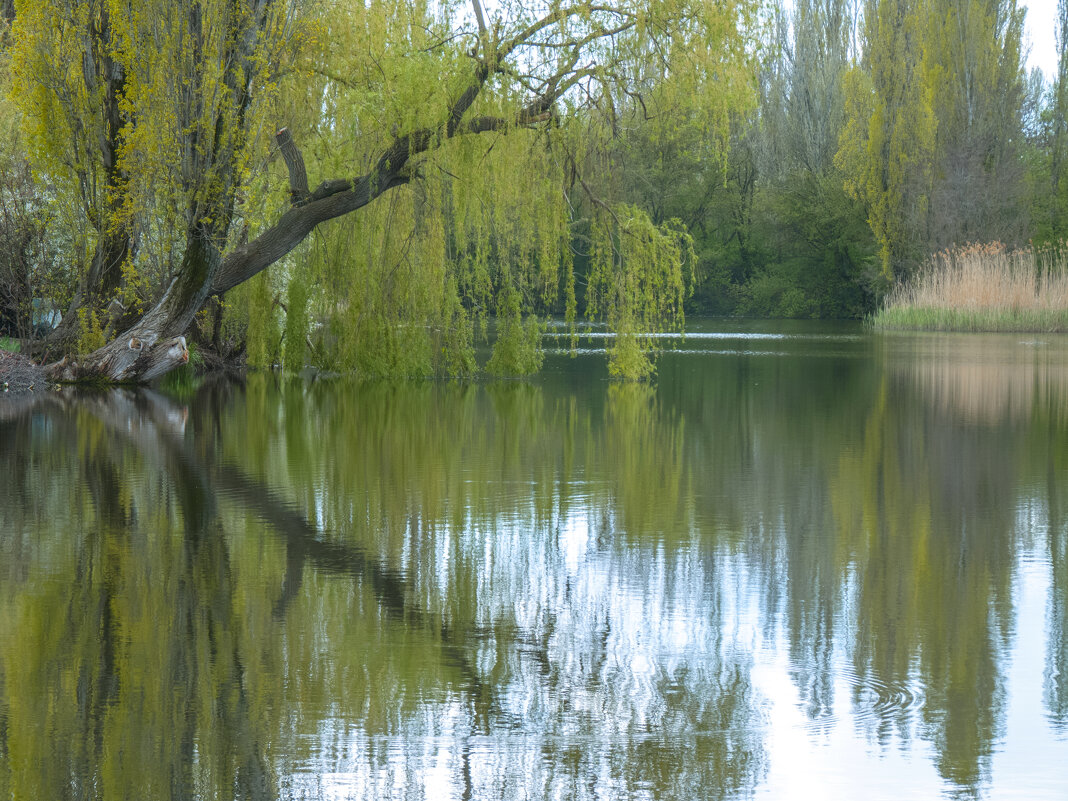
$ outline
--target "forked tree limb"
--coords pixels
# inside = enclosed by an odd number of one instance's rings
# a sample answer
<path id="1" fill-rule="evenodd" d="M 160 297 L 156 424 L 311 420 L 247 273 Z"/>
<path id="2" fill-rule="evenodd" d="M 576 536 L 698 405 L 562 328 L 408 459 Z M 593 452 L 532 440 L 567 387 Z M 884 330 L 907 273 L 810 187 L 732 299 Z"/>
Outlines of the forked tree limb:
<path id="1" fill-rule="evenodd" d="M 302 205 L 307 201 L 309 194 L 306 168 L 301 152 L 294 143 L 288 128 L 283 128 L 275 134 L 281 154 L 288 170 L 290 187 L 291 201 L 292 205 Z"/>

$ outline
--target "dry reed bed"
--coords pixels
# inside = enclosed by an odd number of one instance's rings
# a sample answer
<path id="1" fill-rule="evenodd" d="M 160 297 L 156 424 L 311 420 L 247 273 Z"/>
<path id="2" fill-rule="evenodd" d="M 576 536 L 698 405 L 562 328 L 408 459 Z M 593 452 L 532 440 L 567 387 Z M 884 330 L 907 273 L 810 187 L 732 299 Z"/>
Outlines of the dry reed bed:
<path id="1" fill-rule="evenodd" d="M 871 320 L 876 327 L 890 329 L 985 331 L 1068 331 L 1068 245 L 1008 250 L 998 242 L 948 250 L 935 254 L 911 280 L 897 287 L 890 295 L 884 308 Z"/>

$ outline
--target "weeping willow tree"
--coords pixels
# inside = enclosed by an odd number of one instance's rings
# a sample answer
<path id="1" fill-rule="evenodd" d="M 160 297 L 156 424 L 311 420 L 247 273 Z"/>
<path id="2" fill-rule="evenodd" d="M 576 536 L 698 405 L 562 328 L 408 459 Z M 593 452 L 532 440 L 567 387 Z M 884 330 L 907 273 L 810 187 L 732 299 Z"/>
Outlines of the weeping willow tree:
<path id="1" fill-rule="evenodd" d="M 104 346 L 52 366 L 55 378 L 143 381 L 186 361 L 185 334 L 209 298 L 236 291 L 225 305 L 248 317 L 251 335 L 282 338 L 248 345 L 252 361 L 318 362 L 378 374 L 466 373 L 473 367 L 472 338 L 496 318 L 493 372 L 536 370 L 539 316 L 556 310 L 577 316 L 576 284 L 588 279 L 587 310 L 621 333 L 612 361 L 619 375 L 647 375 L 653 339 L 639 335 L 680 322 L 689 247 L 678 225 L 655 226 L 640 211 L 621 205 L 603 152 L 624 127 L 698 125 L 722 153 L 732 111 L 752 104 L 752 39 L 757 5 L 749 0 L 712 4 L 691 0 L 500 3 L 488 18 L 480 4 L 273 0 L 150 0 L 48 0 L 17 5 L 13 50 L 21 109 L 40 172 L 59 189 L 76 223 L 82 266 L 70 303 L 110 339 Z M 242 285 L 279 261 L 280 269 L 247 288 Z M 576 255 L 590 267 L 577 278 Z"/>

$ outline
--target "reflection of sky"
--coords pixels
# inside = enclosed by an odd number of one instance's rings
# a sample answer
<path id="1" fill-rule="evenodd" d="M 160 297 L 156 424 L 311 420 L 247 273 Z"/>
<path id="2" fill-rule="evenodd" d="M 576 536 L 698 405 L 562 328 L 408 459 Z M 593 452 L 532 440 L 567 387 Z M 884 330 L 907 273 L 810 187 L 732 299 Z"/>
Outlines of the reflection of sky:
<path id="1" fill-rule="evenodd" d="M 295 769 L 294 788 L 321 798 L 373 797 L 458 798 L 463 795 L 462 776 L 469 775 L 476 797 L 549 797 L 571 798 L 565 764 L 569 754 L 583 754 L 580 797 L 654 797 L 635 791 L 634 779 L 643 769 L 631 765 L 633 753 L 645 741 L 663 745 L 680 758 L 692 752 L 699 737 L 735 740 L 727 753 L 738 753 L 753 736 L 760 739 L 759 708 L 725 690 L 724 678 L 750 661 L 755 632 L 730 600 L 747 581 L 744 560 L 728 554 L 716 555 L 713 569 L 697 544 L 671 549 L 656 541 L 634 548 L 598 541 L 604 522 L 598 509 L 579 505 L 539 533 L 518 521 L 486 530 L 473 526 L 447 533 L 439 529 L 435 553 L 434 580 L 449 583 L 447 564 L 476 555 L 485 569 L 479 580 L 479 616 L 489 633 L 493 621 L 512 620 L 517 630 L 501 656 L 492 640 L 474 645 L 481 673 L 498 675 L 499 705 L 485 733 L 461 693 L 426 699 L 415 716 L 398 722 L 399 730 L 377 740 L 353 723 L 327 718 L 314 739 L 320 752 Z M 709 766 L 686 764 L 692 787 L 736 786 L 740 779 L 716 775 L 701 781 Z M 711 727 L 725 720 L 707 712 L 739 702 L 738 714 L 727 713 L 727 730 L 692 726 L 703 719 Z M 675 695 L 675 710 L 665 696 Z"/>
<path id="2" fill-rule="evenodd" d="M 501 713 L 515 728 L 480 734 L 465 702 L 454 697 L 429 702 L 398 738 L 374 738 L 352 725 L 332 720 L 323 723 L 321 752 L 295 781 L 325 798 L 384 797 L 460 798 L 458 778 L 466 773 L 481 792 L 508 777 L 511 788 L 552 786 L 556 761 L 574 749 L 601 762 L 584 777 L 608 794 L 628 790 L 606 753 L 644 736 L 665 738 L 681 751 L 690 748 L 695 731 L 664 728 L 663 680 L 711 671 L 691 689 L 715 693 L 718 664 L 726 653 L 750 668 L 756 716 L 743 721 L 760 729 L 768 757 L 767 775 L 755 785 L 758 799 L 891 799 L 932 797 L 932 788 L 950 789 L 936 771 L 937 753 L 919 732 L 923 687 L 913 686 L 906 741 L 898 734 L 879 744 L 863 723 L 879 716 L 874 692 L 857 692 L 859 680 L 851 668 L 848 618 L 836 622 L 833 650 L 833 713 L 816 722 L 808 716 L 794 675 L 799 666 L 791 662 L 788 626 L 781 619 L 768 628 L 763 565 L 753 565 L 751 556 L 722 549 L 710 554 L 697 544 L 668 551 L 661 545 L 624 552 L 598 547 L 595 517 L 582 508 L 558 523 L 556 540 L 543 550 L 532 546 L 531 532 L 518 525 L 474 538 L 496 573 L 486 586 L 491 603 L 509 602 L 507 593 L 489 592 L 490 586 L 509 587 L 517 623 L 530 634 L 543 630 L 547 610 L 555 610 L 546 658 L 561 671 L 551 692 L 530 665 L 518 666 L 504 692 Z M 1058 798 L 1068 783 L 1068 764 L 1042 713 L 1043 660 L 1030 655 L 1006 666 L 1007 717 L 981 794 L 992 799 Z M 1044 654 L 1050 564 L 1039 543 L 1018 559 L 1012 655 Z M 853 615 L 856 587 L 847 579 L 842 619 Z M 515 561 L 524 549 L 528 561 Z"/>
<path id="3" fill-rule="evenodd" d="M 1050 723 L 1045 717 L 1036 720 L 1035 710 L 1042 710 L 1044 661 L 1039 655 L 1044 654 L 1047 635 L 1047 604 L 1051 601 L 1050 566 L 1046 553 L 1031 551 L 1021 554 L 1017 567 L 1018 587 L 1016 594 L 1015 637 L 1013 652 L 1016 657 L 1007 668 L 1007 690 L 1009 698 L 1003 740 L 998 746 L 993 762 L 993 782 L 989 797 L 994 799 L 1053 798 L 1064 795 L 1068 779 L 1068 738 L 1062 737 L 1060 743 L 1048 736 L 1038 737 L 1036 733 L 1049 731 Z"/>
<path id="4" fill-rule="evenodd" d="M 935 767 L 938 758 L 930 744 L 917 737 L 889 748 L 859 737 L 853 720 L 864 713 L 852 704 L 848 659 L 836 637 L 834 710 L 850 710 L 834 716 L 828 724 L 815 728 L 804 712 L 805 705 L 792 678 L 786 629 L 778 629 L 775 640 L 758 649 L 752 678 L 758 694 L 768 699 L 768 729 L 769 773 L 758 790 L 758 797 L 777 799 L 890 799 L 931 797 L 931 787 L 945 786 Z M 1047 605 L 1050 601 L 1050 567 L 1043 536 L 1036 536 L 1038 542 L 1020 556 L 1016 571 L 1013 657 L 1005 667 L 1006 716 L 1004 730 L 994 746 L 991 774 L 985 782 L 981 796 L 992 799 L 1052 799 L 1062 797 L 1068 782 L 1067 743 L 1050 735 L 1050 726 L 1043 712 L 1043 684 Z M 1022 521 L 1021 535 L 1039 534 L 1042 522 L 1031 518 Z M 764 614 L 755 598 L 748 612 L 754 622 Z M 923 690 L 913 687 L 921 703 Z"/>

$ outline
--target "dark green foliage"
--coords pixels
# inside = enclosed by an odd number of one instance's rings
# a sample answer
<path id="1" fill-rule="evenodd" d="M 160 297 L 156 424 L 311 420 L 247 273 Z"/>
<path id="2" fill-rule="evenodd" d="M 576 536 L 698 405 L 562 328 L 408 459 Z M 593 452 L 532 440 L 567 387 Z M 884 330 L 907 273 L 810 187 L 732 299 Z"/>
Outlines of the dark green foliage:
<path id="1" fill-rule="evenodd" d="M 698 257 L 697 284 L 689 309 L 702 314 L 772 317 L 859 318 L 871 313 L 887 286 L 878 268 L 876 247 L 861 206 L 847 196 L 838 172 L 820 175 L 798 171 L 776 180 L 765 179 L 748 189 L 744 184 L 747 170 L 732 167 L 726 185 L 721 184 L 710 199 L 701 198 L 708 218 L 700 225 L 692 227 Z M 748 158 L 742 150 L 733 150 L 731 160 Z"/>

